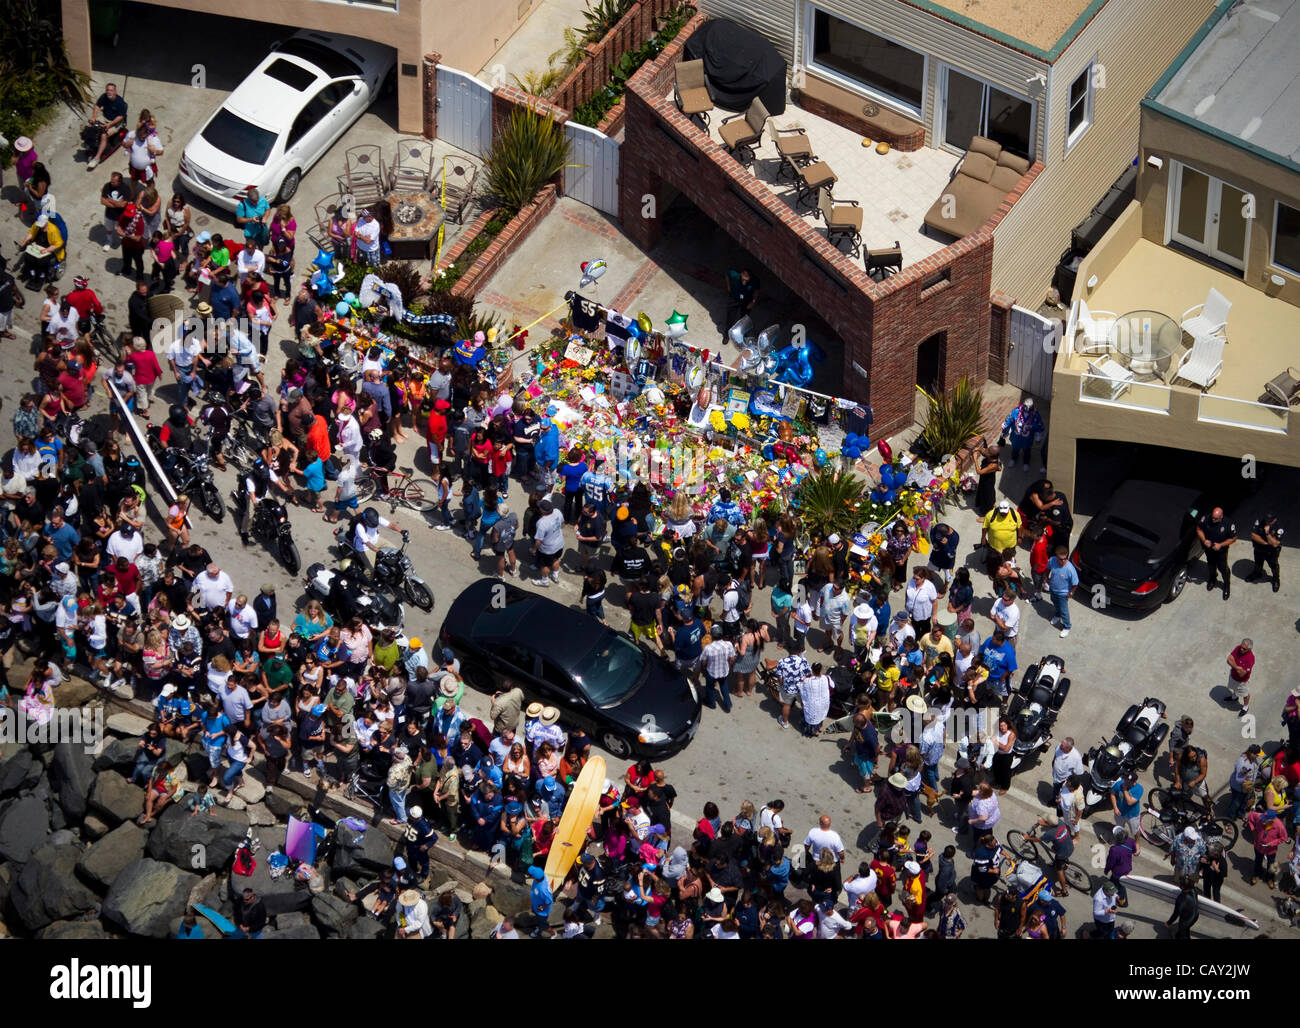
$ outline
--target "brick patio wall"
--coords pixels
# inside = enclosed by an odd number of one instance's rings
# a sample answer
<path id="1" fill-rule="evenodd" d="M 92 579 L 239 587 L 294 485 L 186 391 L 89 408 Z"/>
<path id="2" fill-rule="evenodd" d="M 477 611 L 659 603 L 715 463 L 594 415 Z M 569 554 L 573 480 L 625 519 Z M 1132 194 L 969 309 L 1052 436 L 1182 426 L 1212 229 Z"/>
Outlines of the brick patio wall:
<path id="1" fill-rule="evenodd" d="M 994 314 L 990 302 L 994 228 L 1042 168 L 1031 168 L 988 223 L 969 236 L 879 282 L 868 277 L 862 265 L 843 254 L 676 108 L 668 92 L 681 48 L 704 17 L 694 19 L 656 61 L 643 66 L 628 84 L 620 188 L 624 231 L 642 250 L 651 250 L 663 231 L 658 218 L 641 218 L 645 197 L 654 197 L 661 211 L 666 185 L 678 190 L 813 308 L 844 341 L 842 394 L 871 404 L 875 414 L 874 432 L 884 437 L 913 423 L 918 347 L 935 336 L 940 338 L 940 385 L 946 390 L 964 375 L 982 383 L 991 374 L 990 345 Z M 1005 344 L 991 370 L 1005 375 Z"/>
<path id="2" fill-rule="evenodd" d="M 558 191 L 554 184 L 548 184 L 500 232 L 465 272 L 452 288 L 451 293 L 458 296 L 474 295 L 500 268 L 528 237 L 555 205 Z"/>

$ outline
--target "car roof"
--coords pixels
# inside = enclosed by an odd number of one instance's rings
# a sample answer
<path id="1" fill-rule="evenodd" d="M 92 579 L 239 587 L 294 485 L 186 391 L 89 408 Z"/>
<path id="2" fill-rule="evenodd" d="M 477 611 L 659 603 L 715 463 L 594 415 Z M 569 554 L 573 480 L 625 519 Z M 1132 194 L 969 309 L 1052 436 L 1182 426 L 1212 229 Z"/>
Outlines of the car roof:
<path id="1" fill-rule="evenodd" d="M 447 619 L 451 629 L 480 645 L 493 641 L 510 641 L 518 643 L 568 669 L 595 646 L 595 642 L 610 630 L 585 614 L 550 599 L 507 586 L 507 606 L 492 605 L 493 589 L 503 584 L 493 579 L 483 579 L 467 588 L 452 604 Z M 473 629 L 485 615 L 494 617 L 490 636 L 474 636 Z"/>
<path id="2" fill-rule="evenodd" d="M 308 62 L 293 56 L 273 52 L 262 61 L 225 100 L 222 106 L 243 118 L 262 127 L 273 129 L 287 127 L 322 85 L 329 80 Z M 266 74 L 265 69 L 277 61 L 286 61 L 311 72 L 315 81 L 301 91 L 275 77 Z"/>
<path id="3" fill-rule="evenodd" d="M 1174 536 L 1181 532 L 1185 515 L 1200 503 L 1204 494 L 1200 488 L 1143 480 L 1130 480 L 1120 484 L 1094 520 L 1098 526 L 1111 521 L 1128 521 L 1146 528 L 1162 539 Z"/>

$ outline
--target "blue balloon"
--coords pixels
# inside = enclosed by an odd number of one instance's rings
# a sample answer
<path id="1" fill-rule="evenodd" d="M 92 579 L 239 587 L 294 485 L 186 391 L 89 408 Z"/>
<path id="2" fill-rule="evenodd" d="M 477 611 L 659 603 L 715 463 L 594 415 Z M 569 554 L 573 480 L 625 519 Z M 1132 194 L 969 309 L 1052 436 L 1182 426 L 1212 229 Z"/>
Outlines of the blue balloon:
<path id="1" fill-rule="evenodd" d="M 870 491 L 869 498 L 874 502 L 883 502 L 884 496 L 884 492 L 879 489 Z"/>
<path id="2" fill-rule="evenodd" d="M 896 496 L 896 492 L 892 488 L 886 491 L 884 499 L 887 503 L 895 501 Z"/>
<path id="3" fill-rule="evenodd" d="M 354 292 L 347 292 L 343 298 L 343 302 L 351 306 L 357 303 L 358 299 Z"/>
<path id="4" fill-rule="evenodd" d="M 344 317 L 350 314 L 351 308 L 348 303 L 341 301 L 336 305 L 335 314 L 339 317 Z"/>
<path id="5" fill-rule="evenodd" d="M 818 448 L 814 454 L 814 462 L 819 467 L 824 466 L 828 458 L 824 449 Z"/>
<path id="6" fill-rule="evenodd" d="M 855 445 L 846 446 L 842 451 L 843 455 L 854 460 L 858 459 L 861 455 L 861 450 Z"/>
<path id="7" fill-rule="evenodd" d="M 775 456 L 774 446 L 770 443 L 763 447 L 761 452 L 764 459 L 769 460 L 773 460 Z"/>

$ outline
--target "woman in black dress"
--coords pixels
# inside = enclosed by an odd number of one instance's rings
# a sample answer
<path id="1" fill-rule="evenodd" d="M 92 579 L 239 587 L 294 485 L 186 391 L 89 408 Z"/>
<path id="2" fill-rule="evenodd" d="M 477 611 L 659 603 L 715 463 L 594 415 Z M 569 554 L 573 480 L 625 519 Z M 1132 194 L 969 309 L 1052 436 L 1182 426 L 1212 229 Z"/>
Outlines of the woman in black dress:
<path id="1" fill-rule="evenodd" d="M 996 479 L 1002 467 L 999 457 L 999 446 L 985 444 L 977 451 L 975 462 L 978 483 L 975 499 L 975 512 L 982 518 L 996 505 Z"/>
<path id="2" fill-rule="evenodd" d="M 991 767 L 994 787 L 1001 795 L 1009 789 L 1011 781 L 1013 749 L 1016 738 L 1015 731 L 1007 719 L 1003 717 L 999 719 L 997 732 L 994 739 L 996 747 Z"/>

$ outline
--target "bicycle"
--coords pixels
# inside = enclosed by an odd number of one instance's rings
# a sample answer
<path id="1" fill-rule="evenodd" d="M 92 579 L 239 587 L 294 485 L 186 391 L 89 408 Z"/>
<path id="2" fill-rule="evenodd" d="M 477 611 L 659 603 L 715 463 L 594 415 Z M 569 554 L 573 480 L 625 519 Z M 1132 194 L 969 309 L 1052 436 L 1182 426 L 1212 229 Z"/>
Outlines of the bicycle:
<path id="1" fill-rule="evenodd" d="M 1143 836 L 1153 843 L 1166 849 L 1170 848 L 1175 838 L 1188 826 L 1195 828 L 1208 845 L 1217 842 L 1228 852 L 1238 841 L 1239 829 L 1233 820 L 1215 817 L 1201 801 L 1191 795 L 1190 790 L 1156 789 L 1149 795 L 1147 808 L 1140 815 L 1139 828 Z"/>
<path id="2" fill-rule="evenodd" d="M 1015 862 L 1026 862 L 1034 864 L 1047 876 L 1054 874 L 1055 859 L 1048 844 L 1033 834 L 1034 828 L 1028 832 L 1008 831 L 1006 849 L 1016 859 L 1008 870 L 1005 866 L 1009 862 L 1005 860 L 1001 873 L 1004 878 L 1010 876 L 1015 871 Z M 1064 875 L 1067 886 L 1076 891 L 1092 893 L 1092 877 L 1083 866 L 1071 859 L 1065 863 Z"/>
<path id="3" fill-rule="evenodd" d="M 425 515 L 430 514 L 438 508 L 438 487 L 431 479 L 415 478 L 413 467 L 402 467 L 386 473 L 388 489 L 383 493 L 377 493 L 380 480 L 368 465 L 356 480 L 357 500 L 361 502 L 377 499 L 388 502 L 393 509 L 402 506 Z"/>
<path id="4" fill-rule="evenodd" d="M 97 316 L 93 315 L 89 318 L 90 324 L 87 330 L 93 347 L 109 364 L 116 364 L 123 356 L 122 340 L 120 334 L 114 335 L 107 328 L 106 317 L 102 315 Z"/>

